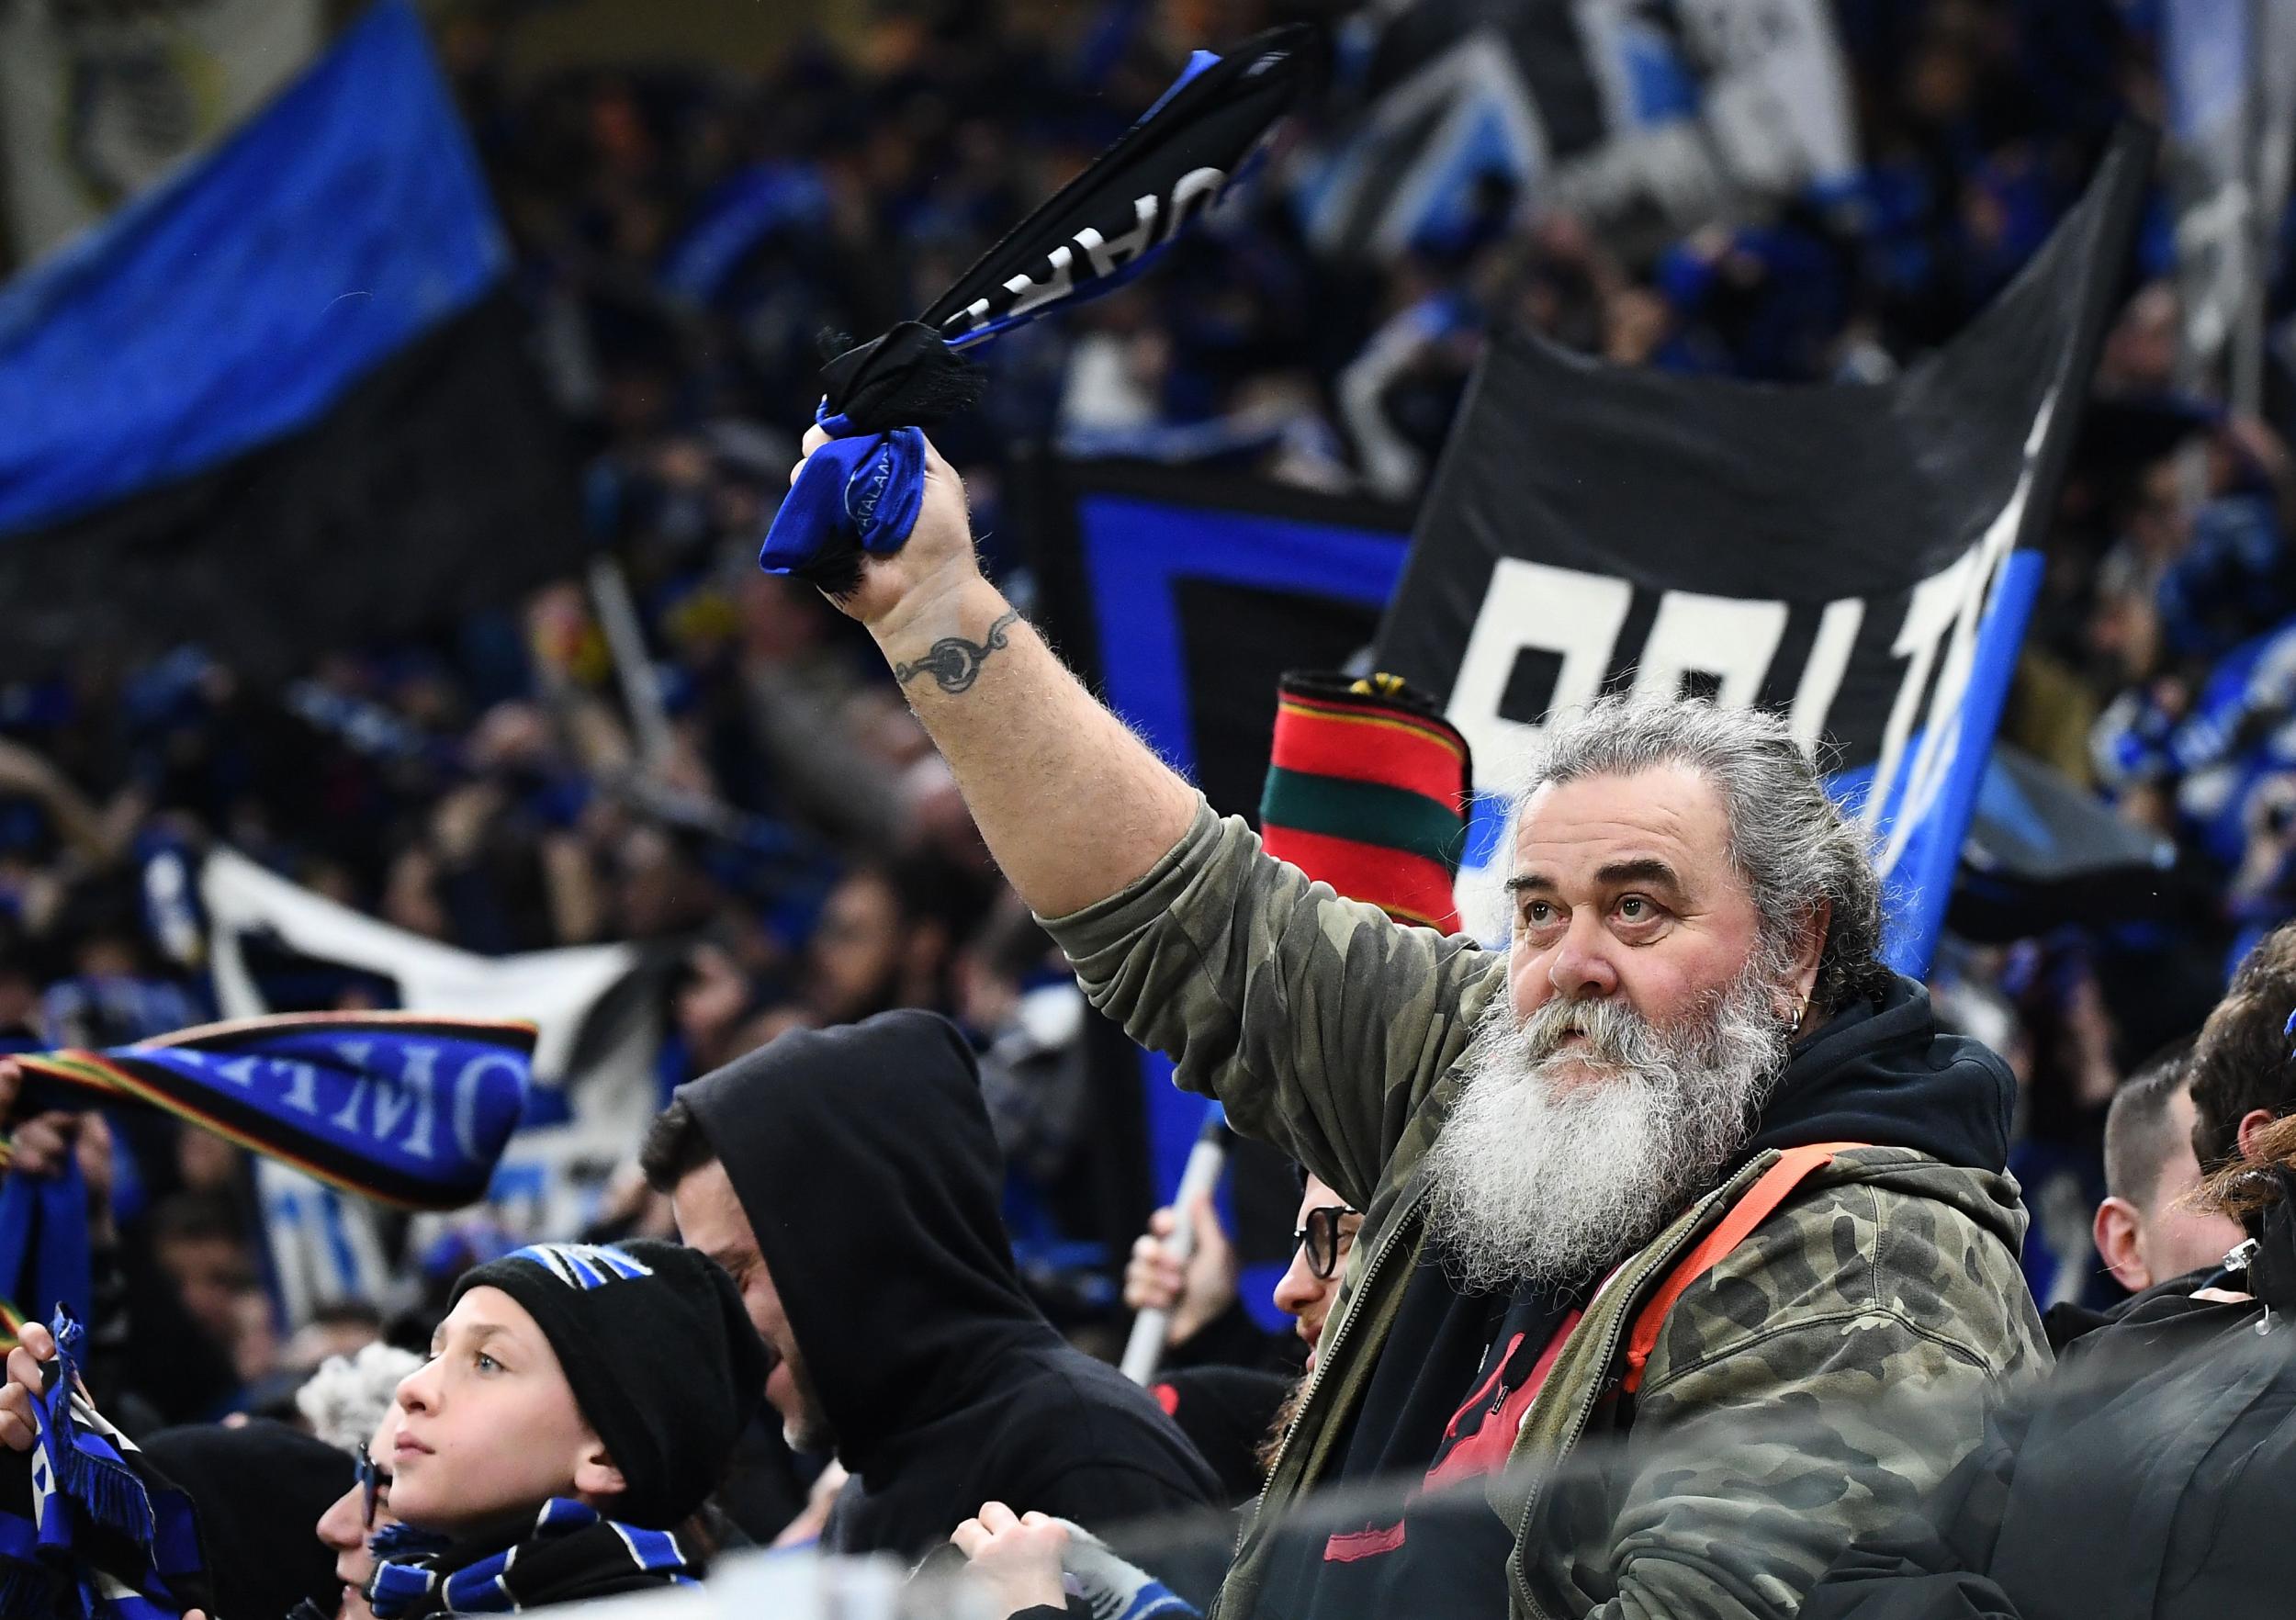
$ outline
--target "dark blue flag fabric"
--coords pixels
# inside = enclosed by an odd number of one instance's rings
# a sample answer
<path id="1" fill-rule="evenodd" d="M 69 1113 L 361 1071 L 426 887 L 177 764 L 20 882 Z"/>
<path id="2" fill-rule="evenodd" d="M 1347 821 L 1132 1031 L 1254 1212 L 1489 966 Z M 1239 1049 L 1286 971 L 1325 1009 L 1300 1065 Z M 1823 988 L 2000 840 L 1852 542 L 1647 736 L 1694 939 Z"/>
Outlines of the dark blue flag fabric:
<path id="1" fill-rule="evenodd" d="M 923 490 L 922 428 L 972 401 L 976 381 L 958 352 L 1069 304 L 1112 290 L 1138 276 L 1221 197 L 1312 79 L 1320 60 L 1320 35 L 1307 25 L 1292 25 L 1256 35 L 1223 55 L 1198 51 L 1177 80 L 1122 137 L 993 247 L 919 317 L 838 356 L 825 368 L 821 426 L 850 445 L 811 458 L 769 528 L 759 560 L 768 572 L 802 574 L 834 592 L 858 581 L 858 553 L 898 550 L 914 521 Z"/>
<path id="2" fill-rule="evenodd" d="M 506 596 L 537 580 L 577 535 L 572 478 L 503 289 L 511 259 L 481 174 L 411 3 L 383 0 L 279 96 L 203 159 L 0 290 L 0 580 L 13 614 L 4 658 L 23 669 L 101 636 L 227 640 L 242 668 L 405 629 Z"/>
<path id="3" fill-rule="evenodd" d="M 1928 966 L 2042 567 L 2039 551 L 2149 172 L 2152 138 L 2133 130 L 2115 143 L 2082 200 L 2009 288 L 1957 339 L 1884 385 L 1780 388 L 1622 368 L 1566 354 L 1527 333 L 1498 333 L 1479 369 L 1419 517 L 1413 551 L 1380 632 L 1377 665 L 1435 694 L 1472 747 L 1479 789 L 1509 782 L 1547 716 L 1614 689 L 1779 707 L 1805 746 L 1835 762 L 1834 791 L 1863 810 L 1887 890 L 1886 959 L 1917 976 Z M 1462 879 L 1461 915 L 1486 931 L 1497 917 L 1498 866 Z"/>
<path id="4" fill-rule="evenodd" d="M 163 1620 L 195 1607 L 213 1609 L 191 1502 L 147 1464 L 137 1447 L 96 1411 L 77 1387 L 76 1370 L 84 1331 L 69 1311 L 58 1311 L 52 1323 L 59 1351 L 48 1387 L 33 1395 L 36 1444 L 27 1457 L 6 1457 L 10 1489 L 0 1490 L 0 1620 Z M 19 1494 L 13 1487 L 16 1468 L 28 1468 L 28 1491 Z"/>

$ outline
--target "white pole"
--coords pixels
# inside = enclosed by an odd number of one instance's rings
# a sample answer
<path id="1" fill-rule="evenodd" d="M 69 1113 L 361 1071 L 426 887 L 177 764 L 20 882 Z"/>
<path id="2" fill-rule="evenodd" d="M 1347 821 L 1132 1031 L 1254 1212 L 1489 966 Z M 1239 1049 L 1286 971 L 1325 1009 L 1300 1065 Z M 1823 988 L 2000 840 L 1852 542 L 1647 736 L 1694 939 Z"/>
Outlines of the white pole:
<path id="1" fill-rule="evenodd" d="M 648 776 L 657 775 L 670 751 L 671 737 L 665 704 L 626 577 L 617 559 L 603 552 L 592 560 L 588 575 L 591 592 L 631 719 L 642 771 Z"/>
<path id="2" fill-rule="evenodd" d="M 1215 1111 L 1193 1144 L 1173 1200 L 1176 1225 L 1166 1245 L 1184 1266 L 1192 1252 L 1194 1237 L 1190 1210 L 1198 1198 L 1216 1187 L 1225 1165 L 1228 1152 L 1225 1119 Z M 1154 1377 L 1165 1347 L 1171 1312 L 1161 1309 L 1142 1310 L 1135 1318 L 1120 1367 L 1134 1383 L 1146 1384 Z"/>

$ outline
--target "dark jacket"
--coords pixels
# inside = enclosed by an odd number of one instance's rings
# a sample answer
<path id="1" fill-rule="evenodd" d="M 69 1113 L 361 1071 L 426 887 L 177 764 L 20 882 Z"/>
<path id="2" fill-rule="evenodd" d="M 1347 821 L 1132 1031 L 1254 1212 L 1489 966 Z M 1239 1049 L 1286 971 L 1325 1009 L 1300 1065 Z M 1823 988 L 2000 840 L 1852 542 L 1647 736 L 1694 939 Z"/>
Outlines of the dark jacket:
<path id="1" fill-rule="evenodd" d="M 2285 1612 L 2296 1582 L 2296 1220 L 2283 1205 L 2267 1222 L 2257 1257 L 2229 1287 L 2252 1288 L 2257 1301 L 2224 1304 L 2191 1299 L 2205 1273 L 2151 1289 L 2068 1344 L 2050 1381 L 1991 1424 L 1985 1446 L 1941 1485 L 1928 1513 L 1846 1552 L 1811 1595 L 1803 1620 L 2168 1620 Z"/>
<path id="2" fill-rule="evenodd" d="M 825 1532 L 824 1546 L 839 1552 L 929 1550 L 990 1499 L 1095 1527 L 1215 1502 L 1218 1483 L 1183 1435 L 1146 1392 L 1064 1341 L 1023 1291 L 999 1214 L 1002 1167 L 979 1091 L 975 1060 L 954 1026 L 929 1013 L 896 1010 L 852 1026 L 793 1033 L 681 1089 L 741 1200 L 836 1438 L 838 1457 L 853 1476 Z"/>

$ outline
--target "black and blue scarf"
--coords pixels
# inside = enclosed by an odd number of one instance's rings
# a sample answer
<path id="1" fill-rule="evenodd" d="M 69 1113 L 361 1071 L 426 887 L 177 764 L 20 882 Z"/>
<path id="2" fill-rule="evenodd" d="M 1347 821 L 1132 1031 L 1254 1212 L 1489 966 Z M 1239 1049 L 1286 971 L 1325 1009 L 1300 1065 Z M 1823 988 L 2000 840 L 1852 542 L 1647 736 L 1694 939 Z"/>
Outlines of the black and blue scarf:
<path id="1" fill-rule="evenodd" d="M 212 1607 L 191 1502 L 147 1465 L 137 1448 L 95 1410 L 77 1388 L 76 1367 L 84 1331 L 68 1312 L 59 1311 L 52 1323 L 59 1352 L 46 1389 L 33 1393 L 37 1442 L 28 1457 L 28 1491 L 17 1494 L 13 1473 L 0 1497 L 0 1620 L 166 1620 L 193 1606 Z"/>
<path id="2" fill-rule="evenodd" d="M 828 362 L 818 421 L 834 440 L 809 457 L 769 528 L 759 559 L 767 572 L 800 574 L 835 593 L 858 581 L 860 554 L 898 551 L 922 507 L 925 428 L 974 401 L 979 378 L 961 352 L 1046 313 L 1114 289 L 1136 278 L 1210 208 L 1254 160 L 1276 124 L 1299 100 L 1321 63 L 1321 35 L 1304 24 L 1263 32 L 1222 55 L 1200 51 L 1153 107 L 1081 174 L 996 244 L 921 315 Z"/>
<path id="3" fill-rule="evenodd" d="M 451 1210 L 481 1198 L 521 1115 L 531 1079 L 532 1024 L 396 1013 L 284 1015 L 208 1025 L 125 1046 L 18 1054 L 28 1078 L 17 1112 L 129 1105 L 157 1108 L 335 1186 L 410 1210 Z M 89 1289 L 84 1187 L 73 1164 L 49 1178 L 9 1177 L 0 1187 L 0 1312 L 11 1335 L 22 1319 L 11 1300 L 47 1306 L 61 1299 L 84 1318 Z"/>
<path id="4" fill-rule="evenodd" d="M 421 1620 L 427 1615 L 497 1614 L 671 1586 L 697 1585 L 702 1570 L 674 1534 L 622 1524 L 571 1498 L 546 1501 L 526 1534 L 514 1543 L 451 1544 L 406 1525 L 388 1526 L 371 1541 L 377 1563 L 365 1591 L 377 1620 Z"/>

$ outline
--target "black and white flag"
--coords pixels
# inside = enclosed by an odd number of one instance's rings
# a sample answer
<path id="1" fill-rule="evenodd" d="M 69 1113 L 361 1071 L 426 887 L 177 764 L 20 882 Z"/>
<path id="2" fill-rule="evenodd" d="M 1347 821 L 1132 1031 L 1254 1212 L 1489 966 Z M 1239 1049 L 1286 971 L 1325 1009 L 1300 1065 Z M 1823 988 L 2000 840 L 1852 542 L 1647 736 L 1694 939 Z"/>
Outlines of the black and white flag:
<path id="1" fill-rule="evenodd" d="M 1378 664 L 1439 695 L 1473 749 L 1478 789 L 1503 790 L 1546 717 L 1614 690 L 1711 692 L 1719 703 L 1781 707 L 1806 747 L 1829 743 L 1835 791 L 1864 806 L 1892 895 L 1888 951 L 1895 966 L 1919 973 L 1930 952 L 2042 566 L 2032 546 L 2045 528 L 2132 233 L 2154 141 L 2134 130 L 2117 141 L 2085 197 L 2007 291 L 1953 342 L 1883 385 L 1780 387 L 1627 369 L 1573 356 L 1525 333 L 1500 334 L 1478 372 L 1421 514 L 1412 557 L 1381 631 Z M 1462 914 L 1488 932 L 1491 902 L 1466 889 Z"/>

